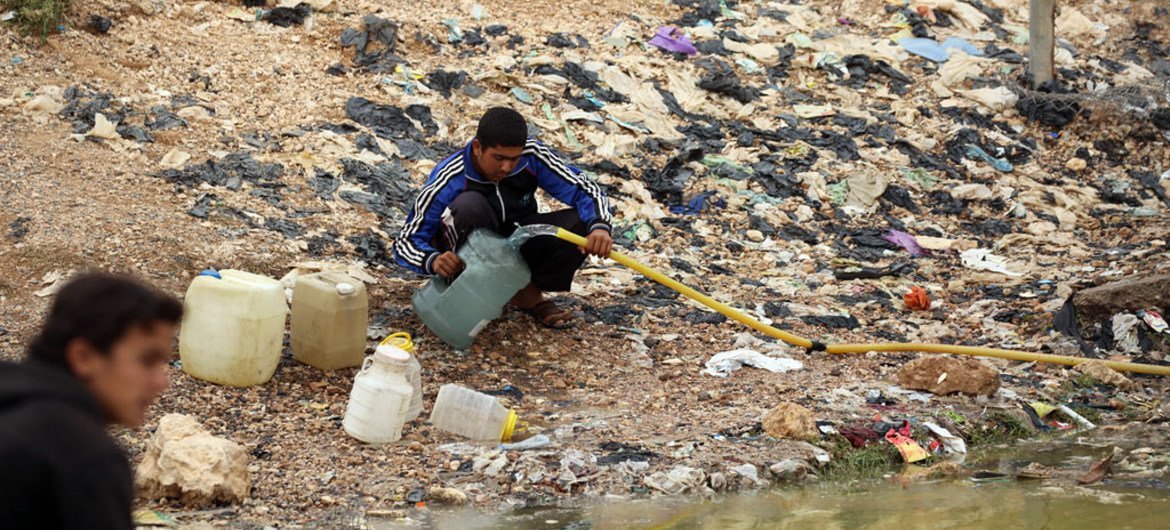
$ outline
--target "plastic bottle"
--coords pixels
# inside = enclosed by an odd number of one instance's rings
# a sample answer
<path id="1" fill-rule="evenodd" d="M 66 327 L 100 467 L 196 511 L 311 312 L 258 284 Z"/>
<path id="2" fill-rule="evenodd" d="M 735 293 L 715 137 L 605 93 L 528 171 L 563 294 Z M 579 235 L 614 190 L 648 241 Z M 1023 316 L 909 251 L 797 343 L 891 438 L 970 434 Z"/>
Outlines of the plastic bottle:
<path id="1" fill-rule="evenodd" d="M 441 387 L 430 416 L 430 422 L 437 428 L 478 441 L 503 442 L 510 442 L 518 419 L 516 413 L 500 404 L 494 397 L 453 384 L 446 384 Z"/>
<path id="2" fill-rule="evenodd" d="M 421 415 L 422 407 L 421 366 L 417 358 L 416 349 L 411 336 L 405 332 L 398 332 L 389 336 L 379 344 L 378 350 L 391 347 L 395 347 L 407 352 L 410 356 L 407 372 L 407 378 L 413 389 L 411 400 L 406 416 L 406 421 L 413 421 Z"/>
<path id="3" fill-rule="evenodd" d="M 365 286 L 359 281 L 339 272 L 327 271 L 298 277 L 294 289 L 291 316 L 291 345 L 294 356 L 298 361 L 323 370 L 331 370 L 361 365 L 365 356 L 368 321 L 368 300 Z"/>
<path id="4" fill-rule="evenodd" d="M 465 264 L 463 272 L 451 283 L 436 275 L 411 298 L 415 312 L 431 331 L 455 349 L 464 350 L 471 346 L 476 335 L 492 320 L 500 316 L 504 307 L 513 296 L 530 282 L 530 271 L 518 251 L 517 237 L 510 241 L 482 228 L 472 233 L 458 255 Z"/>
<path id="5" fill-rule="evenodd" d="M 413 389 L 406 378 L 410 355 L 399 348 L 385 346 L 378 349 L 375 354 L 366 358 L 355 380 L 346 409 L 343 425 L 344 430 L 356 439 L 372 444 L 388 443 L 400 439 Z"/>
<path id="6" fill-rule="evenodd" d="M 180 356 L 183 370 L 193 377 L 214 383 L 243 387 L 263 384 L 271 378 L 280 359 L 288 310 L 283 289 L 278 280 L 237 270 L 223 270 L 211 275 L 209 270 L 194 278 L 185 296 L 185 309 L 179 342 Z"/>

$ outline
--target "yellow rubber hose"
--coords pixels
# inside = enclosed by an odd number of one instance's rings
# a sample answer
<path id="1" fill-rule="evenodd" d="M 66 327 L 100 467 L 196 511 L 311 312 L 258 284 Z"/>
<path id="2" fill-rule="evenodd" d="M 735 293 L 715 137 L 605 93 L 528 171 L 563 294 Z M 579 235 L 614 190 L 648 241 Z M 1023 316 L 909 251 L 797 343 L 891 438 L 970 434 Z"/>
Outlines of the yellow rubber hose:
<path id="1" fill-rule="evenodd" d="M 999 358 L 1027 362 L 1039 362 L 1072 366 L 1093 360 L 1084 358 L 991 348 L 938 344 L 891 343 L 851 344 L 825 344 L 795 335 L 765 324 L 745 314 L 616 251 L 611 251 L 609 258 L 722 314 L 755 330 L 798 347 L 835 354 L 878 352 L 912 352 L 941 353 Z M 1118 371 L 1170 376 L 1170 367 L 1117 361 L 1101 361 L 1107 366 Z M 557 237 L 582 247 L 586 245 L 586 239 L 565 229 L 557 229 Z"/>

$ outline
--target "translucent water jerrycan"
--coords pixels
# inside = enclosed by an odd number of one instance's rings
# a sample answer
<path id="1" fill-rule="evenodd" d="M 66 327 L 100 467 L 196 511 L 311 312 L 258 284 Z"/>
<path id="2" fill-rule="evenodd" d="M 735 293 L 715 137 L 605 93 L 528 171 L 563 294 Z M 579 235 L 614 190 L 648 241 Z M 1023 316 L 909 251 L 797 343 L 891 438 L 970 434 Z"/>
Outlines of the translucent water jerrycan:
<path id="1" fill-rule="evenodd" d="M 366 288 L 362 282 L 338 272 L 327 271 L 298 277 L 294 289 L 291 316 L 291 345 L 294 356 L 298 361 L 323 370 L 331 370 L 361 365 L 365 356 L 368 321 L 368 301 Z"/>
<path id="2" fill-rule="evenodd" d="M 280 359 L 288 310 L 283 288 L 276 279 L 236 270 L 208 271 L 193 280 L 184 299 L 185 310 L 180 334 L 179 351 L 183 370 L 193 377 L 214 383 L 242 387 L 263 384 L 271 378 Z"/>
<path id="3" fill-rule="evenodd" d="M 410 334 L 403 332 L 398 332 L 389 336 L 379 344 L 378 351 L 388 348 L 397 348 L 409 353 L 407 372 L 407 379 L 413 389 L 410 404 L 406 416 L 406 422 L 415 420 L 421 415 L 422 407 L 421 366 L 417 357 L 417 351 Z"/>
<path id="4" fill-rule="evenodd" d="M 430 422 L 439 429 L 469 438 L 473 440 L 497 443 L 510 442 L 517 423 L 517 414 L 512 410 L 505 407 L 494 397 L 453 384 L 446 384 L 441 387 L 430 417 Z"/>
<path id="5" fill-rule="evenodd" d="M 504 307 L 515 294 L 530 282 L 530 271 L 517 249 L 531 234 L 519 231 L 510 239 L 503 238 L 488 230 L 481 229 L 472 233 L 466 243 L 457 253 L 466 266 L 463 271 L 452 283 L 436 275 L 411 298 L 415 312 L 430 330 L 455 349 L 464 350 L 471 346 L 476 335 L 490 322 L 501 315 Z"/>
<path id="6" fill-rule="evenodd" d="M 356 377 L 346 409 L 343 425 L 344 430 L 356 439 L 372 444 L 382 444 L 400 440 L 413 390 L 407 378 L 410 355 L 401 349 L 390 346 L 379 347 L 375 354 L 366 359 Z"/>

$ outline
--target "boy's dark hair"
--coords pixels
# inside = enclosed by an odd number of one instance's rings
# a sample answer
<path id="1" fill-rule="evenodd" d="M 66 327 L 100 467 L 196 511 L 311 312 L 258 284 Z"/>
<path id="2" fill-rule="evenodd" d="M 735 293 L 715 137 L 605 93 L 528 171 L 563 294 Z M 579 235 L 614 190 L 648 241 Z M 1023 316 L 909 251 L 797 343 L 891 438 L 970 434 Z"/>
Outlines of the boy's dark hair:
<path id="1" fill-rule="evenodd" d="M 115 343 L 134 327 L 148 328 L 159 322 L 180 323 L 184 307 L 177 299 L 131 278 L 102 273 L 86 273 L 73 278 L 58 292 L 39 335 L 33 339 L 28 348 L 29 358 L 69 371 L 65 353 L 68 344 L 75 339 L 84 339 L 100 352 L 107 354 Z"/>
<path id="2" fill-rule="evenodd" d="M 506 107 L 494 107 L 487 110 L 478 123 L 476 138 L 483 149 L 500 146 L 507 147 L 523 147 L 526 143 L 528 134 L 526 121 L 520 113 L 513 109 Z"/>

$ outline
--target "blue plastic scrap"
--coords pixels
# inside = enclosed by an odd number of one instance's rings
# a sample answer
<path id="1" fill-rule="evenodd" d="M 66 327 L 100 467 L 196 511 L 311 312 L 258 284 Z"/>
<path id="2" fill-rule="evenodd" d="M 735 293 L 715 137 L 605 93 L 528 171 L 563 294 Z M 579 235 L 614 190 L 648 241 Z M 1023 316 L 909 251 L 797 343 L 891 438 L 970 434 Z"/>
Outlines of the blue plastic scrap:
<path id="1" fill-rule="evenodd" d="M 948 49 L 957 49 L 974 56 L 982 56 L 983 52 L 962 38 L 949 37 L 941 44 L 929 38 L 905 38 L 898 41 L 901 46 L 908 51 L 931 61 L 941 63 L 949 60 Z"/>
<path id="2" fill-rule="evenodd" d="M 674 205 L 669 207 L 669 211 L 676 215 L 698 215 L 710 207 L 715 207 L 722 208 L 726 206 L 726 201 L 721 198 L 717 198 L 709 207 L 707 203 L 710 198 L 716 196 L 716 192 L 708 191 L 697 195 L 690 199 L 686 205 Z"/>
<path id="3" fill-rule="evenodd" d="M 990 164 L 997 170 L 1001 172 L 1013 172 L 1013 165 L 1005 159 L 995 158 L 978 146 L 973 144 L 966 145 L 966 157 L 973 159 L 980 159 Z"/>

